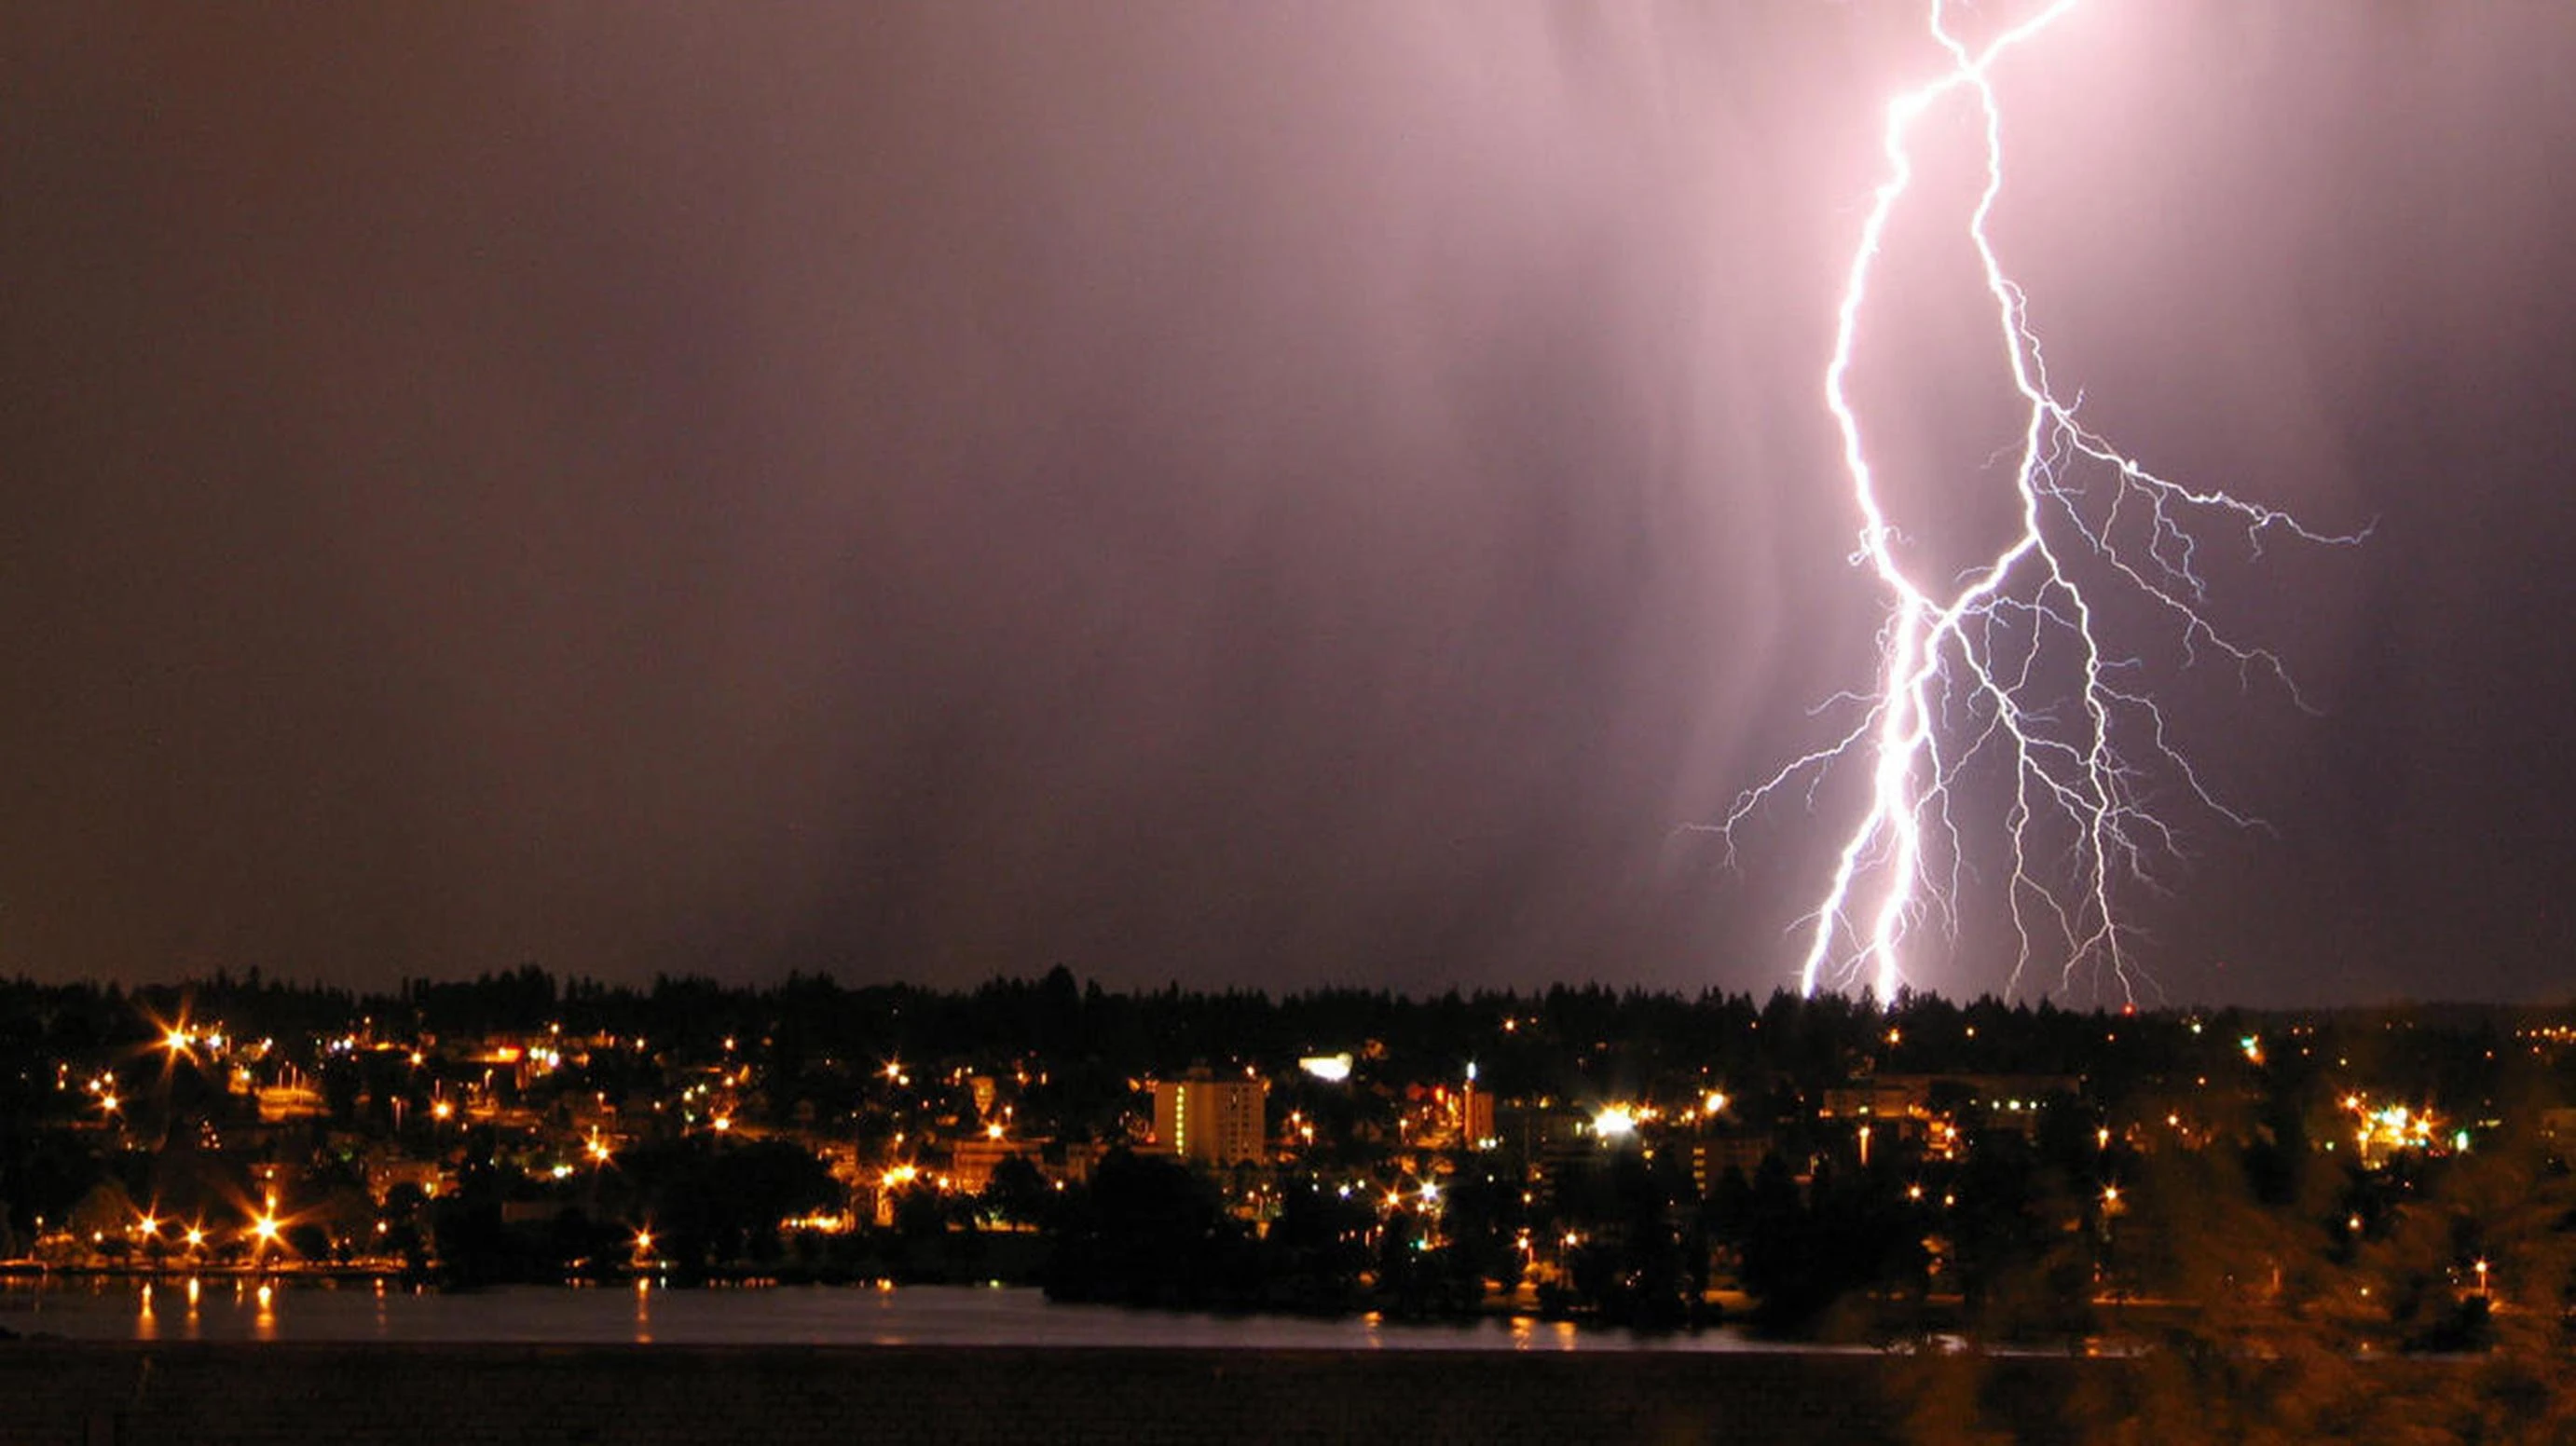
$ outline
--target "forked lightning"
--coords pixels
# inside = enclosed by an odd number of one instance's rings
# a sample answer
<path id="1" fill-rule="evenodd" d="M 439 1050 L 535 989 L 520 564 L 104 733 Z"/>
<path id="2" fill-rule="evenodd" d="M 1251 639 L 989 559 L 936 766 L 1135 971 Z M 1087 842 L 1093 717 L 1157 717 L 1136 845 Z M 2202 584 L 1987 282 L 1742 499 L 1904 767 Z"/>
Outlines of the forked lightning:
<path id="1" fill-rule="evenodd" d="M 2002 263 L 1988 226 L 2005 181 L 1995 67 L 2076 9 L 2080 0 L 2058 0 L 1974 48 L 1961 37 L 1943 0 L 1931 0 L 1928 25 L 1950 68 L 1889 103 L 1882 137 L 1885 166 L 1848 265 L 1823 392 L 1840 436 L 1842 469 L 1862 525 L 1853 565 L 1866 569 L 1887 604 L 1876 677 L 1853 728 L 1741 794 L 1715 830 L 1729 839 L 1784 791 L 1815 797 L 1815 782 L 1835 763 L 1865 764 L 1869 780 L 1861 814 L 1841 840 L 1823 896 L 1800 925 L 1807 942 L 1798 977 L 1801 990 L 1870 988 L 1887 1000 L 1909 979 L 1902 959 L 1909 937 L 1929 920 L 1955 937 L 1966 883 L 1964 767 L 1984 755 L 2009 770 L 2008 800 L 1999 797 L 2004 903 L 2019 948 L 2007 987 L 2018 988 L 2036 959 L 2057 954 L 2060 987 L 2073 987 L 2087 969 L 2132 1000 L 2142 980 L 2120 904 L 2179 843 L 2176 826 L 2151 808 L 2158 792 L 2242 827 L 2255 821 L 2219 800 L 2174 745 L 2134 661 L 2106 646 L 2103 589 L 2124 589 L 2178 631 L 2184 658 L 2212 652 L 2291 686 L 2274 653 L 2237 642 L 2210 622 L 2195 554 L 2215 528 L 2241 533 L 2254 554 L 2274 532 L 2321 544 L 2357 541 L 2313 532 L 2286 513 L 2216 491 L 2195 490 L 2154 473 L 2079 422 L 2075 400 L 2053 388 L 2019 288 Z M 1929 579 L 1903 559 L 1873 464 L 1867 422 L 1848 385 L 1885 237 L 1915 183 L 1916 147 L 1928 117 L 1969 106 L 1983 147 L 1983 184 L 1960 222 L 1973 246 L 2022 419 L 2008 456 L 2019 530 L 1965 574 Z"/>

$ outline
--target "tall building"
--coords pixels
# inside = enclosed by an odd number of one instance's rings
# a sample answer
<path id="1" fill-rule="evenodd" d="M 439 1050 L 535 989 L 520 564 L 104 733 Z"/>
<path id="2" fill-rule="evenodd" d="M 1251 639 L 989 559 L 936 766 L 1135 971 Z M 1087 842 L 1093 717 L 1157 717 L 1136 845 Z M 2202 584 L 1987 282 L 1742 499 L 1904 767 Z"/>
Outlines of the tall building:
<path id="1" fill-rule="evenodd" d="M 1458 1144 L 1466 1149 L 1484 1149 L 1496 1140 L 1495 1101 L 1491 1093 L 1477 1087 L 1472 1068 L 1458 1104 Z"/>
<path id="2" fill-rule="evenodd" d="M 1262 1079 L 1218 1078 L 1196 1071 L 1183 1079 L 1153 1081 L 1155 1141 L 1183 1159 L 1219 1165 L 1262 1159 L 1266 1150 L 1265 1110 L 1267 1083 Z"/>

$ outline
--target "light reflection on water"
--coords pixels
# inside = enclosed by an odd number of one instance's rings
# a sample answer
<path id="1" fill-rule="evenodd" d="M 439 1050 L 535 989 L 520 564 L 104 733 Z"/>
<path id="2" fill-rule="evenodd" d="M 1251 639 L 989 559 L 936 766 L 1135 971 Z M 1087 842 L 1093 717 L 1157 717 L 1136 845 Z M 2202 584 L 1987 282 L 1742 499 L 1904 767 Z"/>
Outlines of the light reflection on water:
<path id="1" fill-rule="evenodd" d="M 485 1342 L 552 1344 L 1103 1346 L 1271 1349 L 1399 1349 L 1747 1351 L 1768 1348 L 1728 1329 L 1653 1337 L 1519 1317 L 1450 1325 L 1404 1325 L 1365 1315 L 1338 1319 L 1172 1313 L 1051 1304 L 1035 1289 L 926 1286 L 881 1289 L 845 1286 L 671 1289 L 645 1281 L 606 1287 L 510 1287 L 468 1292 L 417 1291 L 382 1281 L 262 1280 L 234 1277 L 153 1282 L 118 1278 L 61 1278 L 0 1282 L 0 1327 L 28 1336 L 134 1341 Z M 185 1293 L 185 1313 L 171 1311 L 173 1293 Z"/>

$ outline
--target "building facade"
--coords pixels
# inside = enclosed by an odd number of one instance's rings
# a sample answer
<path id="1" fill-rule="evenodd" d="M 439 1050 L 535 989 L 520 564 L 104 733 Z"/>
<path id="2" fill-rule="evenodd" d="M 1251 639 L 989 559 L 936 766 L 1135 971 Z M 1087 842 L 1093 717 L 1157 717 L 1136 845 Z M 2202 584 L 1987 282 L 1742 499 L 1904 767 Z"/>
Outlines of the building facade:
<path id="1" fill-rule="evenodd" d="M 1222 1079 L 1196 1073 L 1178 1080 L 1153 1081 L 1155 1143 L 1185 1160 L 1216 1165 L 1262 1160 L 1266 1152 L 1265 1114 L 1267 1082 L 1259 1079 Z"/>

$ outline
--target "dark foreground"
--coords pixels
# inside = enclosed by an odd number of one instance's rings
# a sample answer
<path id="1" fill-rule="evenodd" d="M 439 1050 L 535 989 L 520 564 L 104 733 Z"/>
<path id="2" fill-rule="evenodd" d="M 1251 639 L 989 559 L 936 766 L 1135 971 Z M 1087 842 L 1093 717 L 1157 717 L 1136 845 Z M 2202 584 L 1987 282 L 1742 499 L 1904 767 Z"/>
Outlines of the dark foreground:
<path id="1" fill-rule="evenodd" d="M 1909 1362 L 1866 1354 L 1540 1356 L 1522 1353 L 1064 1349 L 193 1345 L 115 1345 L 20 1341 L 0 1345 L 0 1441 L 54 1446 L 182 1443 L 823 1442 L 884 1441 L 1320 1441 L 1428 1442 L 1615 1440 L 1801 1443 L 1906 1440 Z M 2022 1362 L 1980 1394 L 2042 1408 L 2097 1362 Z"/>
<path id="2" fill-rule="evenodd" d="M 2576 1425 L 2529 1364 L 2468 1359 L 2317 1363 L 2050 1356 L 1968 1357 L 1836 1352 L 1719 1354 L 1066 1348 L 128 1344 L 0 1341 L 0 1444 L 104 1446 L 120 1443 L 645 1443 L 1056 1442 L 1343 1442 L 1640 1441 L 1812 1446 L 1816 1443 L 2158 1443 L 2270 1440 L 2567 1442 Z"/>

